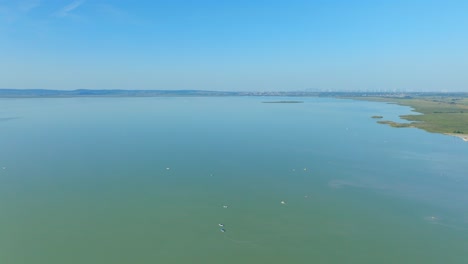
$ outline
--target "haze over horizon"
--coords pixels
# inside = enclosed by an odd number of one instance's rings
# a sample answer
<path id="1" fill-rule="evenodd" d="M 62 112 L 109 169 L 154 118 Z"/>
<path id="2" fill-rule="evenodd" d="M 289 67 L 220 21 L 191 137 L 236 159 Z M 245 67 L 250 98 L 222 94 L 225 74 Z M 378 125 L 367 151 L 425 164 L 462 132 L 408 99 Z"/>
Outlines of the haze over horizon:
<path id="1" fill-rule="evenodd" d="M 192 1 L 175 0 L 155 1 L 130 1 L 80 0 L 58 1 L 25 0 L 21 1 L 0 0 L 0 88 L 29 89 L 33 88 L 67 90 L 80 89 L 143 89 L 176 90 L 188 89 L 228 91 L 360 90 L 461 91 L 468 92 L 468 15 L 468 1 L 460 0 L 444 1 L 438 0 L 352 1 L 336 0 L 328 1 L 280 0 L 260 1 L 216 1 L 212 0 Z"/>

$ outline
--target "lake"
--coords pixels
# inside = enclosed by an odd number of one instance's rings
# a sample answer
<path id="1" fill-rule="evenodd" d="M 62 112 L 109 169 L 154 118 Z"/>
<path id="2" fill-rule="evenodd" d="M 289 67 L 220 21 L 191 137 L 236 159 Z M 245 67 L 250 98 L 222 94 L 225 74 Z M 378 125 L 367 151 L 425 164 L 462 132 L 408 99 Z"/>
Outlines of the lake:
<path id="1" fill-rule="evenodd" d="M 158 98 L 71 98 L 49 99 L 0 99 L 0 263 L 10 264 L 141 263 L 378 263 L 468 263 L 468 143 L 457 138 L 410 128 L 399 129 L 377 123 L 371 116 L 382 115 L 385 120 L 399 121 L 398 115 L 410 113 L 410 108 L 389 104 L 327 98 L 292 98 L 305 102 L 293 104 L 264 104 L 272 98 L 252 97 L 162 97 Z"/>

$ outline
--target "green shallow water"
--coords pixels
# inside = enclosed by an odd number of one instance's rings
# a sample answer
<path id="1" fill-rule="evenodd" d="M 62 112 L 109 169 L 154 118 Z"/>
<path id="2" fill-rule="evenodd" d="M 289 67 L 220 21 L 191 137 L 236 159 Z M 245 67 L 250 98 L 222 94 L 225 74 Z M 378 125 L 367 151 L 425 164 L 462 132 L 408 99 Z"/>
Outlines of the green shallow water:
<path id="1" fill-rule="evenodd" d="M 319 98 L 301 98 L 302 104 L 262 104 L 263 98 L 72 98 L 68 99 L 0 99 L 0 168 L 0 197 L 0 264 L 111 263 L 468 263 L 468 144 L 458 139 L 414 129 L 396 129 L 374 123 L 373 115 L 382 115 L 387 119 L 398 120 L 398 115 L 409 113 L 409 108 L 379 103 Z M 219 223 L 223 223 L 226 233 L 220 232 Z"/>

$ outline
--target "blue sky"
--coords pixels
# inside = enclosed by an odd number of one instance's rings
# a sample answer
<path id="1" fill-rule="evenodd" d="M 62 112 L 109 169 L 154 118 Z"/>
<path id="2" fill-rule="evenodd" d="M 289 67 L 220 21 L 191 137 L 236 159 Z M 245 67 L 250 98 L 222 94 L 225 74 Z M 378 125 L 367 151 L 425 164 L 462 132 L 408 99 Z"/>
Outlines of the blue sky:
<path id="1" fill-rule="evenodd" d="M 52 0 L 0 0 L 0 88 L 92 89 L 183 89 L 264 91 L 293 90 L 429 90 L 468 91 L 468 0 L 425 1 L 419 0 L 352 0 L 305 1 L 299 0 L 238 0 L 234 1 L 210 0 L 191 1 L 175 0 L 160 1 Z"/>

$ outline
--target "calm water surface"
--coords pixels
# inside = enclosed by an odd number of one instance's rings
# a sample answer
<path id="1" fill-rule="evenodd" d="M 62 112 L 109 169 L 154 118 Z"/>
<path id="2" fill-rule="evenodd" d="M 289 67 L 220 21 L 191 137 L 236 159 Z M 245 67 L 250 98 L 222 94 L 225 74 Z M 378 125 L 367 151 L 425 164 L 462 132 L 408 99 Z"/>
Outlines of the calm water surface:
<path id="1" fill-rule="evenodd" d="M 379 103 L 319 98 L 304 98 L 304 104 L 261 104 L 266 98 L 73 98 L 69 99 L 0 99 L 0 263 L 11 264 L 204 263 L 444 263 L 468 263 L 468 144 L 456 138 L 413 129 L 397 129 L 377 124 L 371 115 L 382 115 L 388 120 L 398 120 L 398 115 L 408 113 L 410 108 Z M 220 231 L 220 223 L 224 224 L 225 232 Z"/>

